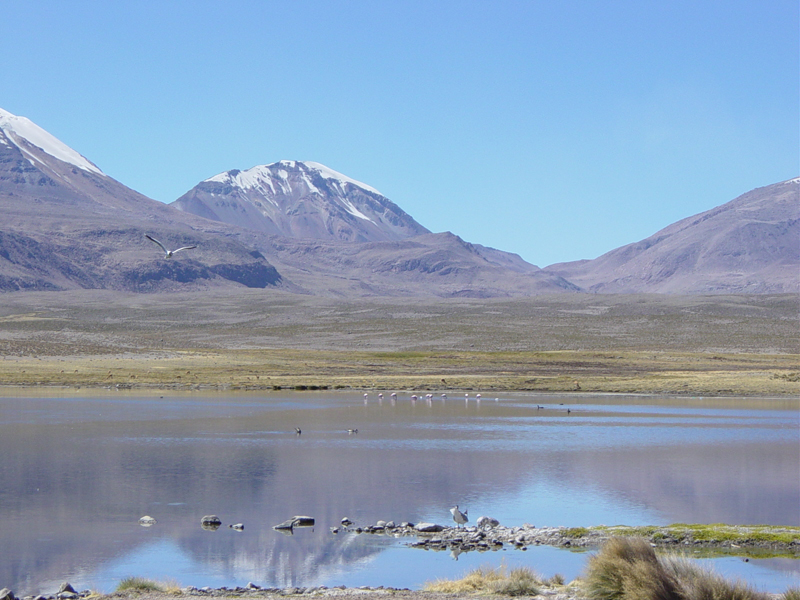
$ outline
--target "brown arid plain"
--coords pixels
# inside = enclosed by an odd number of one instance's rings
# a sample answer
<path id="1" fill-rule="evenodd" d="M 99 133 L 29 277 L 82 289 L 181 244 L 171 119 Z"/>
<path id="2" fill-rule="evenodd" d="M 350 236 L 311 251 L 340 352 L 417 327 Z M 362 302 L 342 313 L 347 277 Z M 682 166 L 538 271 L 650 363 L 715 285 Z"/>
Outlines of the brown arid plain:
<path id="1" fill-rule="evenodd" d="M 122 389 L 295 389 L 424 390 L 493 392 L 514 391 L 656 394 L 704 396 L 800 396 L 800 299 L 795 295 L 721 295 L 699 296 L 554 294 L 520 299 L 321 298 L 270 290 L 209 290 L 168 294 L 130 294 L 96 290 L 6 293 L 0 307 L 0 386 L 116 387 Z"/>

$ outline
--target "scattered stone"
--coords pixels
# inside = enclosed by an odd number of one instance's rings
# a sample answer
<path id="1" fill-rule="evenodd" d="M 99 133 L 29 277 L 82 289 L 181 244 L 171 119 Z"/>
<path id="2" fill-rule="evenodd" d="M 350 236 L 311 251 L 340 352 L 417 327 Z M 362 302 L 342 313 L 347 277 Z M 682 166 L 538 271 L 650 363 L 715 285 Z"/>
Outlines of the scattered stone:
<path id="1" fill-rule="evenodd" d="M 239 523 L 235 524 L 230 524 L 229 527 L 237 531 L 242 531 L 244 530 L 244 526 L 242 523 Z"/>
<path id="2" fill-rule="evenodd" d="M 68 582 L 63 582 L 59 588 L 58 593 L 64 593 L 64 592 L 77 594 L 77 592 L 72 585 Z"/>
<path id="3" fill-rule="evenodd" d="M 500 524 L 498 520 L 487 516 L 482 516 L 477 519 L 476 523 L 478 528 L 491 528 L 498 527 Z"/>
<path id="4" fill-rule="evenodd" d="M 277 525 L 273 526 L 273 529 L 278 530 L 292 530 L 294 526 L 294 519 L 289 519 Z"/>
<path id="5" fill-rule="evenodd" d="M 441 525 L 430 523 L 426 523 L 418 523 L 414 528 L 417 532 L 428 533 L 442 532 L 445 528 Z"/>
<path id="6" fill-rule="evenodd" d="M 216 515 L 207 515 L 202 518 L 201 523 L 202 528 L 208 530 L 215 531 L 221 526 L 222 522 Z"/>
<path id="7" fill-rule="evenodd" d="M 148 515 L 145 515 L 138 520 L 139 524 L 144 527 L 149 527 L 157 523 L 156 519 Z"/>

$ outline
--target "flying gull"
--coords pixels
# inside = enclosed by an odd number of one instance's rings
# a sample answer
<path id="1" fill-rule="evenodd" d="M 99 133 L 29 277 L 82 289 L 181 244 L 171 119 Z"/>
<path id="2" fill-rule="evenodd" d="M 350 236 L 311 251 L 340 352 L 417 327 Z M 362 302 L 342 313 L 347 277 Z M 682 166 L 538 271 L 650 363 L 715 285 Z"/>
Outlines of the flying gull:
<path id="1" fill-rule="evenodd" d="M 158 245 L 165 253 L 165 259 L 169 259 L 177 252 L 184 250 L 193 249 L 198 247 L 196 245 L 183 247 L 173 250 L 168 250 L 161 242 L 147 234 L 145 234 L 145 237 L 152 242 Z"/>

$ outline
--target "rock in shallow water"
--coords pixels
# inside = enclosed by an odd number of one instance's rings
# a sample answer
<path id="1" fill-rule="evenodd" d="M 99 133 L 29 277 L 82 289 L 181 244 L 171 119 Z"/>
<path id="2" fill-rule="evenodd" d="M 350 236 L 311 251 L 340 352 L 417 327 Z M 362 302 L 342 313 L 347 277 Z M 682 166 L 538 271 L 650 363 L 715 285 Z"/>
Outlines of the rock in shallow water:
<path id="1" fill-rule="evenodd" d="M 476 523 L 479 528 L 491 528 L 498 527 L 500 524 L 498 520 L 487 516 L 482 516 L 477 519 Z"/>
<path id="2" fill-rule="evenodd" d="M 433 523 L 419 523 L 413 527 L 417 532 L 429 533 L 440 532 L 444 530 L 444 526 Z"/>
<path id="3" fill-rule="evenodd" d="M 221 519 L 215 515 L 207 515 L 202 518 L 201 523 L 202 528 L 208 530 L 216 530 L 220 527 L 222 523 Z"/>

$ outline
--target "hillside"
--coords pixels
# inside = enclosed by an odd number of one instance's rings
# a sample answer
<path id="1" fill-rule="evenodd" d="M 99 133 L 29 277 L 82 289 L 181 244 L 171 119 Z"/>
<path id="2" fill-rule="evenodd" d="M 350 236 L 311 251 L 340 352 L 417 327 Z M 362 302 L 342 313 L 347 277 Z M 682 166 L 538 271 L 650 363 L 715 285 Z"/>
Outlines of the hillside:
<path id="1" fill-rule="evenodd" d="M 563 277 L 590 292 L 605 293 L 670 293 L 693 294 L 718 293 L 800 293 L 800 177 L 753 190 L 723 205 L 677 222 L 640 241 L 617 248 L 595 259 L 550 265 L 543 270 Z"/>

